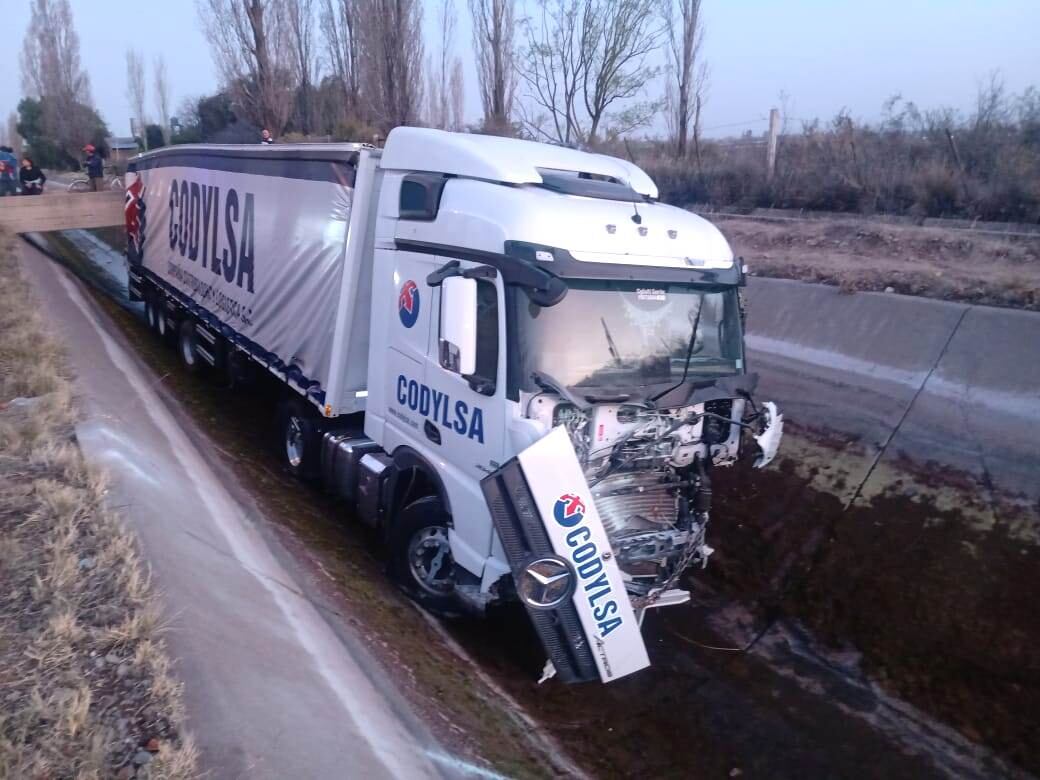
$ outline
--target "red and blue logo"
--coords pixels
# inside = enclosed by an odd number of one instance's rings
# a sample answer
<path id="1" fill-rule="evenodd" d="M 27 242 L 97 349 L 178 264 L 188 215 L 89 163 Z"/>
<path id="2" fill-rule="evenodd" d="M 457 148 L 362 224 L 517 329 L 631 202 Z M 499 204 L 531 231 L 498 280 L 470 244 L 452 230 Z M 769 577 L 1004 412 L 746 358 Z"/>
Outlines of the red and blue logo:
<path id="1" fill-rule="evenodd" d="M 565 527 L 572 527 L 581 522 L 584 518 L 586 509 L 583 500 L 578 496 L 574 494 L 563 494 L 556 501 L 554 507 L 554 517 L 558 524 Z"/>
<path id="2" fill-rule="evenodd" d="M 125 224 L 127 239 L 127 254 L 129 261 L 133 264 L 139 264 L 143 261 L 144 241 L 146 224 L 143 182 L 138 174 L 127 172 L 127 178 L 128 184 L 125 195 L 124 210 Z"/>
<path id="3" fill-rule="evenodd" d="M 398 300 L 399 312 L 399 316 L 402 323 L 406 328 L 412 328 L 416 323 L 418 318 L 420 305 L 420 297 L 419 290 L 415 282 L 411 280 L 407 280 L 403 284 L 400 291 Z"/>

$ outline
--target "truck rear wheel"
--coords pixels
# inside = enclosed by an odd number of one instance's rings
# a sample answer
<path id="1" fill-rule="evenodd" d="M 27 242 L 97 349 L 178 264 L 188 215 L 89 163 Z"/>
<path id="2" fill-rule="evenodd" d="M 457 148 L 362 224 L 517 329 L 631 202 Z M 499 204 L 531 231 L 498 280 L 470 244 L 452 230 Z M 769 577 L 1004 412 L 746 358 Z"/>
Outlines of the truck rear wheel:
<path id="1" fill-rule="evenodd" d="M 156 303 L 156 297 L 154 293 L 150 292 L 146 294 L 144 301 L 145 307 L 145 316 L 146 322 L 150 330 L 157 333 L 159 325 L 158 322 L 159 314 Z"/>
<path id="2" fill-rule="evenodd" d="M 165 304 L 161 298 L 155 299 L 156 325 L 156 331 L 162 341 L 169 343 L 172 331 L 166 310 Z"/>
<path id="3" fill-rule="evenodd" d="M 391 521 L 389 532 L 389 574 L 410 597 L 435 614 L 448 615 L 459 613 L 455 591 L 454 562 L 451 554 L 448 528 L 449 518 L 439 498 L 430 496 L 416 500 L 398 511 Z"/>
<path id="4" fill-rule="evenodd" d="M 201 370 L 203 363 L 196 349 L 197 336 L 194 324 L 190 319 L 186 319 L 180 325 L 178 332 L 178 352 L 185 367 L 192 373 L 196 373 Z"/>
<path id="5" fill-rule="evenodd" d="M 282 463 L 292 475 L 302 479 L 311 478 L 318 474 L 320 438 L 320 430 L 314 419 L 314 414 L 301 402 L 295 399 L 283 403 L 279 408 L 278 421 L 278 450 Z"/>

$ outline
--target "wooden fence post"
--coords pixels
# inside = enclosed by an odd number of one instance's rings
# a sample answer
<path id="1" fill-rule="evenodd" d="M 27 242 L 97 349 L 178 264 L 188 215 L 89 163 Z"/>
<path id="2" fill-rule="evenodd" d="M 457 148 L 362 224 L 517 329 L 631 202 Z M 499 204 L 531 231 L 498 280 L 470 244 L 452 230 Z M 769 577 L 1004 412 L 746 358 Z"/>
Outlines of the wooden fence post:
<path id="1" fill-rule="evenodd" d="M 779 111 L 775 108 L 771 108 L 769 116 L 769 125 L 767 147 L 767 181 L 772 182 L 775 173 L 779 125 Z"/>

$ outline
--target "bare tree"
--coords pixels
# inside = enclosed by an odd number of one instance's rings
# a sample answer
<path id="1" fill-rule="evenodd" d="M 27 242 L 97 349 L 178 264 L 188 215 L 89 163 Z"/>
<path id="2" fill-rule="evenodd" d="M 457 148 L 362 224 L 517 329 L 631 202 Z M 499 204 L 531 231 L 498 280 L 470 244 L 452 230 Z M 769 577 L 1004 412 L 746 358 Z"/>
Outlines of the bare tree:
<path id="1" fill-rule="evenodd" d="M 268 128 L 276 135 L 283 131 L 290 115 L 294 96 L 285 4 L 282 0 L 197 0 L 203 30 L 213 47 L 213 54 L 226 86 L 247 118 L 259 126 Z"/>
<path id="2" fill-rule="evenodd" d="M 584 71 L 588 67 L 586 51 L 581 44 L 581 0 L 544 0 L 540 4 L 540 22 L 536 23 L 531 20 L 525 22 L 526 45 L 518 67 L 518 74 L 525 84 L 530 106 L 520 103 L 521 121 L 531 133 L 567 145 L 585 140 L 578 120 L 578 96 Z"/>
<path id="3" fill-rule="evenodd" d="M 360 100 L 358 26 L 358 0 L 323 0 L 320 23 L 325 45 L 329 68 L 333 76 L 338 82 L 342 91 L 342 120 L 358 112 Z"/>
<path id="4" fill-rule="evenodd" d="M 453 0 L 439 0 L 437 18 L 438 46 L 437 59 L 428 65 L 428 86 L 427 90 L 428 110 L 428 120 L 431 126 L 443 129 L 447 128 L 451 120 L 450 111 L 450 87 L 449 83 L 453 63 L 451 57 L 457 20 L 457 16 Z"/>
<path id="5" fill-rule="evenodd" d="M 158 113 L 163 135 L 164 143 L 170 143 L 170 100 L 169 85 L 164 57 L 160 54 L 156 56 L 153 62 L 153 79 L 155 106 Z"/>
<path id="6" fill-rule="evenodd" d="M 699 121 L 707 86 L 708 68 L 701 55 L 704 36 L 704 27 L 701 17 L 701 0 L 663 0 L 662 11 L 667 36 L 669 55 L 669 78 L 667 95 L 668 121 L 673 134 L 675 155 L 679 158 L 686 157 L 692 129 L 695 157 L 700 165 L 700 144 Z"/>
<path id="7" fill-rule="evenodd" d="M 612 135 L 622 135 L 647 123 L 660 106 L 659 102 L 649 101 L 630 103 L 659 72 L 658 66 L 647 64 L 648 56 L 660 47 L 661 29 L 656 22 L 654 0 L 585 0 L 587 37 L 584 44 L 590 51 L 587 68 L 584 74 L 583 92 L 585 108 L 589 116 L 588 143 L 595 143 L 611 108 L 618 103 L 625 104 L 609 118 L 612 124 L 608 131 Z"/>
<path id="8" fill-rule="evenodd" d="M 659 102 L 635 100 L 660 70 L 648 60 L 659 47 L 662 31 L 656 20 L 656 0 L 542 0 L 540 22 L 526 24 L 527 44 L 518 69 L 533 108 L 522 107 L 524 124 L 535 134 L 563 143 L 583 143 L 593 145 L 604 135 L 621 135 L 647 123 L 659 107 Z"/>
<path id="9" fill-rule="evenodd" d="M 511 123 L 516 83 L 515 13 L 517 0 L 468 0 L 472 18 L 474 43 L 477 59 L 477 73 L 484 115 L 483 120 L 484 128 L 493 132 L 503 132 L 509 128 Z"/>
<path id="10" fill-rule="evenodd" d="M 464 99 L 464 74 L 461 59 L 456 57 L 453 64 L 449 86 L 451 111 L 450 130 L 459 131 L 464 130 L 465 124 Z"/>
<path id="11" fill-rule="evenodd" d="M 312 132 L 314 122 L 313 85 L 316 74 L 317 61 L 314 50 L 313 37 L 314 17 L 313 0 L 283 0 L 286 4 L 286 13 L 295 79 L 298 86 L 298 110 L 300 129 L 305 134 Z"/>
<path id="12" fill-rule="evenodd" d="M 89 76 L 81 69 L 79 38 L 74 28 L 69 0 L 33 0 L 31 7 L 31 18 L 23 43 L 21 54 L 23 88 L 30 96 L 74 99 L 86 105 L 91 105 Z"/>
<path id="13" fill-rule="evenodd" d="M 74 27 L 69 0 L 32 0 L 30 22 L 25 35 L 21 52 L 21 64 L 23 87 L 26 94 L 40 98 L 43 105 L 43 121 L 49 136 L 57 141 L 68 155 L 74 156 L 84 140 L 82 136 L 86 119 L 84 108 L 92 105 L 89 77 L 81 67 L 79 39 Z"/>
<path id="14" fill-rule="evenodd" d="M 131 48 L 126 51 L 127 84 L 126 95 L 133 114 L 145 149 L 148 148 L 147 140 L 145 108 L 146 91 L 145 82 L 145 68 L 142 56 L 139 52 Z"/>
<path id="15" fill-rule="evenodd" d="M 359 61 L 361 65 L 361 95 L 369 116 L 386 131 L 396 126 L 417 123 L 422 105 L 422 66 L 424 58 L 422 31 L 422 8 L 420 0 L 357 0 L 359 12 Z"/>

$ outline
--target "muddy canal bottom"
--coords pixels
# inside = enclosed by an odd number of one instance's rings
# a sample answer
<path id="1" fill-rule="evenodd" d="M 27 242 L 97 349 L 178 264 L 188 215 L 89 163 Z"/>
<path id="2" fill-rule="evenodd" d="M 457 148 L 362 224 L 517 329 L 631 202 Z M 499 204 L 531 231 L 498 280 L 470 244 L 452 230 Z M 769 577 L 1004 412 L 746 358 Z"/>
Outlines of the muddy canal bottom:
<path id="1" fill-rule="evenodd" d="M 979 524 L 972 485 L 912 468 L 888 475 L 889 488 L 846 509 L 839 498 L 863 456 L 853 441 L 793 426 L 777 465 L 765 471 L 719 470 L 710 541 L 717 551 L 708 568 L 686 584 L 695 591 L 694 605 L 656 611 L 647 617 L 646 634 L 653 667 L 609 686 L 535 683 L 545 659 L 521 608 L 494 609 L 486 619 L 435 624 L 395 591 L 384 577 L 381 547 L 335 501 L 278 471 L 268 434 L 273 399 L 258 395 L 229 397 L 205 378 L 184 373 L 171 350 L 157 342 L 119 290 L 71 241 L 52 235 L 49 248 L 94 286 L 94 296 L 182 411 L 207 433 L 203 446 L 235 473 L 270 523 L 269 531 L 304 565 L 322 608 L 347 620 L 389 669 L 444 742 L 476 763 L 510 776 L 559 776 L 574 771 L 564 759 L 551 759 L 552 745 L 530 740 L 530 725 L 513 710 L 512 698 L 589 774 L 602 777 L 983 777 L 1040 771 L 1040 613 L 1030 601 L 1040 590 L 1038 549 L 1002 531 L 1009 523 Z"/>

